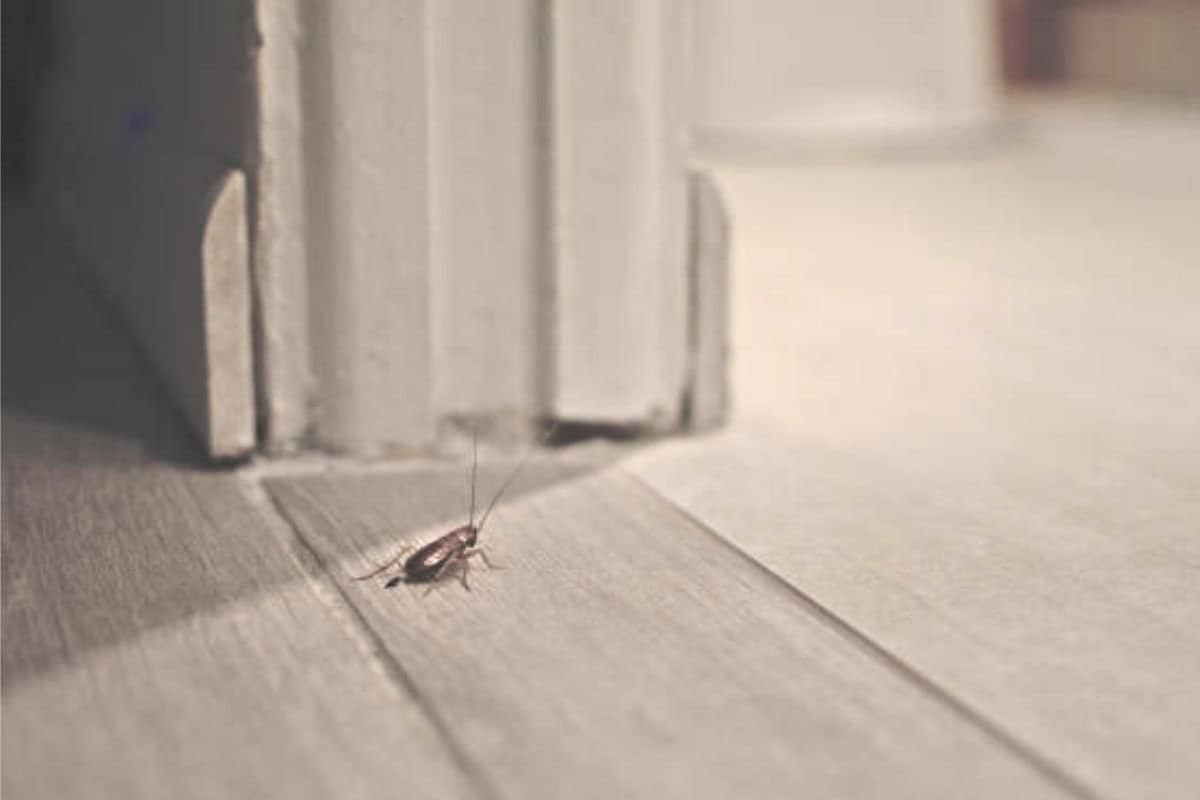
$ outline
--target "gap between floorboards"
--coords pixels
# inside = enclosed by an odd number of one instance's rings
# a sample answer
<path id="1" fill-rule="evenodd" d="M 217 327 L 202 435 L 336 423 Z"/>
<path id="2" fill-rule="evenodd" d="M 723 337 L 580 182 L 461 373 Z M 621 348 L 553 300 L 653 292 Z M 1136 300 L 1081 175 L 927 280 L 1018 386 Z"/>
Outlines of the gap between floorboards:
<path id="1" fill-rule="evenodd" d="M 815 618 L 927 695 L 950 709 L 964 721 L 980 730 L 1003 749 L 1024 762 L 1053 783 L 1082 800 L 1101 800 L 1101 796 L 1062 767 L 938 684 L 932 679 L 888 650 L 828 607 L 759 560 L 650 485 L 634 472 L 618 466 L 622 473 L 720 546 L 735 554 L 768 580 L 782 587 Z"/>
<path id="2" fill-rule="evenodd" d="M 379 635 L 350 600 L 329 571 L 328 566 L 303 535 L 285 510 L 263 485 L 261 477 L 251 473 L 244 473 L 239 476 L 239 484 L 246 499 L 276 530 L 277 535 L 312 582 L 315 591 L 337 621 L 360 646 L 377 670 L 396 690 L 408 696 L 433 728 L 451 758 L 483 798 L 498 800 L 502 795 L 473 760 L 447 724 Z"/>

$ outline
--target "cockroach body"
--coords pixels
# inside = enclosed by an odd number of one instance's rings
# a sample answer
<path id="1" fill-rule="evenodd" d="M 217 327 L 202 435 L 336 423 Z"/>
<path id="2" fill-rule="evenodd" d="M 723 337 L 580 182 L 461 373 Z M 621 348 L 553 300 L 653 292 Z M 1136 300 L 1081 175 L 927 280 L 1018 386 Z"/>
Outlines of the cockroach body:
<path id="1" fill-rule="evenodd" d="M 475 555 L 482 557 L 489 568 L 493 566 L 482 549 L 476 546 L 479 529 L 472 524 L 467 524 L 451 531 L 419 548 L 403 561 L 402 574 L 391 577 L 384 585 L 390 589 L 402 581 L 410 583 L 429 583 L 439 580 L 456 565 L 461 564 L 460 580 L 465 589 L 470 589 L 467 580 L 468 564 L 467 559 Z M 408 553 L 406 548 L 398 555 L 397 559 Z M 373 573 L 356 579 L 366 579 L 378 573 Z"/>
<path id="2" fill-rule="evenodd" d="M 477 541 L 487 519 L 494 507 L 525 466 L 537 445 L 543 444 L 558 426 L 552 426 L 525 456 L 501 486 L 476 525 L 474 515 L 477 466 L 477 435 L 473 434 L 473 449 L 469 519 L 467 523 L 418 548 L 410 556 L 411 546 L 405 547 L 392 559 L 367 574 L 352 578 L 357 581 L 366 580 L 386 572 L 397 565 L 401 565 L 399 572 L 385 581 L 385 588 L 392 588 L 401 582 L 412 583 L 433 583 L 440 580 L 455 568 L 459 568 L 459 579 L 465 590 L 470 588 L 467 579 L 471 558 L 478 555 L 490 569 L 495 568 Z"/>

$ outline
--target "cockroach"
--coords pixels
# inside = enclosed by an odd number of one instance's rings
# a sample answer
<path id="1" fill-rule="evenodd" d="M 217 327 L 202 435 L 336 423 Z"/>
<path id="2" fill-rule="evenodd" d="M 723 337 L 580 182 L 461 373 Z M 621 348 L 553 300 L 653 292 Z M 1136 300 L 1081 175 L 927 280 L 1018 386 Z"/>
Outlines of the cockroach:
<path id="1" fill-rule="evenodd" d="M 478 555 L 490 569 L 495 568 L 477 541 L 490 514 L 503 495 L 525 467 L 534 451 L 548 440 L 558 425 L 552 426 L 529 450 L 503 483 L 476 524 L 475 519 L 476 484 L 478 458 L 477 453 L 477 434 L 473 432 L 469 514 L 468 523 L 456 528 L 411 552 L 414 547 L 406 545 L 391 559 L 370 572 L 352 579 L 356 581 L 367 580 L 387 572 L 399 564 L 401 570 L 384 583 L 385 588 L 391 588 L 402 582 L 435 584 L 457 567 L 459 571 L 459 580 L 465 590 L 470 590 L 467 578 L 471 558 Z"/>

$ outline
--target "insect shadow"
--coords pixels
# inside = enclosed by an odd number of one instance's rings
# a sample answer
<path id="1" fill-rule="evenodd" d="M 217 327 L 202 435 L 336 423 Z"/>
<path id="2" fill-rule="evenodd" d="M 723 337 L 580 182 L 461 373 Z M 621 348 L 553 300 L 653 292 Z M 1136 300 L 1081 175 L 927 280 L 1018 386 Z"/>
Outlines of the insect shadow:
<path id="1" fill-rule="evenodd" d="M 530 448 L 500 487 L 476 524 L 475 520 L 476 498 L 476 481 L 478 464 L 477 431 L 472 433 L 472 461 L 470 477 L 470 502 L 468 523 L 448 532 L 413 551 L 413 545 L 405 546 L 392 558 L 365 575 L 352 577 L 356 581 L 364 581 L 399 569 L 385 581 L 384 588 L 392 588 L 402 582 L 412 584 L 429 584 L 426 594 L 442 579 L 457 570 L 459 581 L 466 590 L 470 590 L 468 579 L 471 559 L 478 555 L 489 569 L 497 568 L 489 559 L 478 539 L 490 514 L 506 491 L 520 474 L 537 448 L 548 441 L 558 427 L 556 422 Z"/>

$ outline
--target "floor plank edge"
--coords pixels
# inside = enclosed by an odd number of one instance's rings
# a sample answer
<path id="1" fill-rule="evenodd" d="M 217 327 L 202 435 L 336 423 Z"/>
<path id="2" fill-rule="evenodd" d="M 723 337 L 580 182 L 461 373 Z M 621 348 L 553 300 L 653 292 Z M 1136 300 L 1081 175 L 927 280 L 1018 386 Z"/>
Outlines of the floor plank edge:
<path id="1" fill-rule="evenodd" d="M 649 484 L 634 471 L 618 466 L 619 470 L 671 509 L 691 525 L 701 530 L 720 546 L 730 551 L 778 587 L 784 589 L 816 618 L 929 696 L 950 709 L 964 721 L 980 730 L 1005 750 L 1028 765 L 1052 783 L 1081 800 L 1105 800 L 1105 796 L 1100 794 L 1051 759 L 1036 750 L 975 709 L 857 628 L 844 618 L 740 547 L 671 498 Z"/>
<path id="2" fill-rule="evenodd" d="M 339 611 L 349 623 L 349 633 L 364 643 L 380 672 L 385 675 L 397 690 L 411 699 L 437 735 L 452 762 L 459 768 L 481 798 L 499 800 L 501 794 L 478 765 L 471 759 L 462 743 L 454 735 L 449 726 L 382 638 L 332 575 L 325 560 L 303 534 L 286 509 L 259 479 L 240 481 L 245 495 L 277 526 L 285 526 L 291 538 L 293 553 L 310 579 L 322 589 L 322 594 L 335 599 Z"/>

